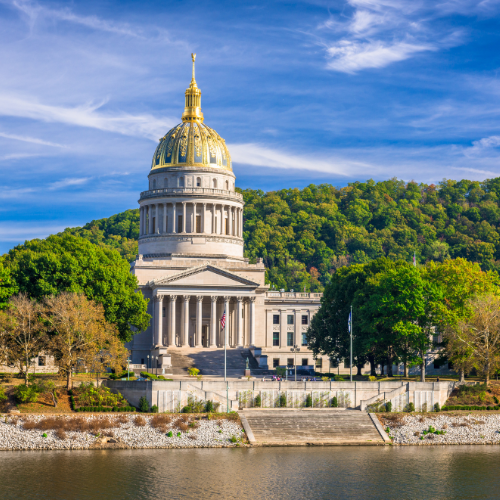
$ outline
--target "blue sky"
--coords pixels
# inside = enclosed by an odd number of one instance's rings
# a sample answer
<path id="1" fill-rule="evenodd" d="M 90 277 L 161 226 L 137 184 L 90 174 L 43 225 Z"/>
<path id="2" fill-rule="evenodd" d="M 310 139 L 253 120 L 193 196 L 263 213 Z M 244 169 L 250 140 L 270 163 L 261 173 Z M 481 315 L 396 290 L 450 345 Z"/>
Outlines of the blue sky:
<path id="1" fill-rule="evenodd" d="M 341 187 L 354 180 L 398 178 L 429 183 L 448 178 L 486 179 L 500 175 L 500 0 L 467 1 L 366 0 L 290 2 L 208 1 L 51 1 L 0 0 L 0 243 L 0 253 L 29 238 L 40 237 L 137 206 L 138 193 L 146 187 L 151 158 L 159 138 L 180 120 L 191 70 L 190 52 L 197 52 L 197 82 L 202 91 L 202 107 L 207 125 L 216 129 L 229 145 L 239 186 L 269 190 L 325 182 Z"/>

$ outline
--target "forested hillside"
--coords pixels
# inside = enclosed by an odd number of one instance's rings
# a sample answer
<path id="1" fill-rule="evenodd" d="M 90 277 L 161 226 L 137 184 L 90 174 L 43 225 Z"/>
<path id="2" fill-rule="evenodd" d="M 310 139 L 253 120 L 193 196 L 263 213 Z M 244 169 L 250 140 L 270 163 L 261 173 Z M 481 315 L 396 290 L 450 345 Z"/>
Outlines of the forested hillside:
<path id="1" fill-rule="evenodd" d="M 252 260 L 262 256 L 268 269 L 268 281 L 278 288 L 315 291 L 323 288 L 336 268 L 351 263 L 363 263 L 381 256 L 411 261 L 415 251 L 417 260 L 421 263 L 431 260 L 441 261 L 448 257 L 462 257 L 480 264 L 483 269 L 500 269 L 500 239 L 498 231 L 500 215 L 500 177 L 482 182 L 445 180 L 437 185 L 427 185 L 397 180 L 357 182 L 339 189 L 327 184 L 309 186 L 304 189 L 287 189 L 265 193 L 259 190 L 242 190 L 245 199 L 244 226 L 245 254 Z M 132 260 L 136 256 L 139 225 L 138 210 L 128 210 L 109 218 L 93 221 L 82 228 L 65 229 L 65 232 L 84 237 L 97 244 L 117 249 L 125 259 Z"/>

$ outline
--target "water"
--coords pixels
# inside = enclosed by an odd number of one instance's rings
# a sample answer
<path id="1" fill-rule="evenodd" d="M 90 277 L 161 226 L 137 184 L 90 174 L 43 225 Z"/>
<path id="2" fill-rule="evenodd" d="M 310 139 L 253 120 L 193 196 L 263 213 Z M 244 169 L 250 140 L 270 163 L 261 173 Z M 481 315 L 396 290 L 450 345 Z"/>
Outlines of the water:
<path id="1" fill-rule="evenodd" d="M 347 447 L 224 449 L 64 451 L 42 452 L 0 452 L 0 500 L 77 499 L 87 500 L 128 499 L 284 499 L 398 499 L 498 499 L 500 495 L 500 476 L 499 472 L 500 446 L 438 446 L 432 447 Z"/>

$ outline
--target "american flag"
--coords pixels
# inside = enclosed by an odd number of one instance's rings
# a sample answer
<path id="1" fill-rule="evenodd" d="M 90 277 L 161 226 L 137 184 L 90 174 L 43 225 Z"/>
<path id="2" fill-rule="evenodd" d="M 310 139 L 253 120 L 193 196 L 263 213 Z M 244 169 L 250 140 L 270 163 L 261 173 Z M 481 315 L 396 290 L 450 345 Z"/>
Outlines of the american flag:
<path id="1" fill-rule="evenodd" d="M 225 310 L 224 311 L 222 317 L 220 321 L 221 323 L 221 327 L 224 328 L 225 326 L 226 317 Z"/>

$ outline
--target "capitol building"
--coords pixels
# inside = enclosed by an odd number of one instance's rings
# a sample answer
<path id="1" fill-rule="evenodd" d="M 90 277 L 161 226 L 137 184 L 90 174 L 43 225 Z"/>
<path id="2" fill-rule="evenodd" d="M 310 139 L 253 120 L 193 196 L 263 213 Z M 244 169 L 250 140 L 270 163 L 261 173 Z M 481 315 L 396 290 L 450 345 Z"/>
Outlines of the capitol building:
<path id="1" fill-rule="evenodd" d="M 185 93 L 185 106 L 181 123 L 170 130 L 159 140 L 148 176 L 148 189 L 140 194 L 140 229 L 138 258 L 131 266 L 131 271 L 138 279 L 140 290 L 149 302 L 148 311 L 152 318 L 149 329 L 135 335 L 128 346 L 132 354 L 132 363 L 144 365 L 154 358 L 155 368 L 169 368 L 172 351 L 190 352 L 203 349 L 208 352 L 223 349 L 225 341 L 220 319 L 226 313 L 227 349 L 249 349 L 263 369 L 295 363 L 291 348 L 296 344 L 300 349 L 295 364 L 303 366 L 316 364 L 318 371 L 328 371 L 328 358 L 313 360 L 313 353 L 306 347 L 305 333 L 313 316 L 319 310 L 321 294 L 278 291 L 270 291 L 265 282 L 265 267 L 261 258 L 252 264 L 244 255 L 243 227 L 244 223 L 243 196 L 236 191 L 236 179 L 232 169 L 231 156 L 223 138 L 205 123 L 201 107 L 201 92 L 195 79 L 194 54 L 192 81 Z"/>

